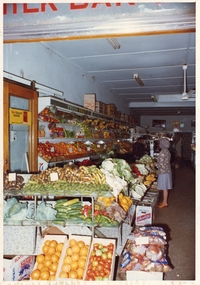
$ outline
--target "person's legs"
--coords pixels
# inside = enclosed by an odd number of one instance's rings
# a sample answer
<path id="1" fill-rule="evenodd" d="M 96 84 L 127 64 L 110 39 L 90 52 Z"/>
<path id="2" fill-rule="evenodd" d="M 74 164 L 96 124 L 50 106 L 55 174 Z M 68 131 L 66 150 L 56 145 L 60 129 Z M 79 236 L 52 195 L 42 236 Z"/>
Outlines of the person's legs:
<path id="1" fill-rule="evenodd" d="M 159 203 L 158 207 L 161 208 L 169 206 L 168 205 L 168 190 L 163 190 L 163 199 L 161 203 Z"/>
<path id="2" fill-rule="evenodd" d="M 168 204 L 168 190 L 163 190 L 163 204 L 166 205 Z"/>

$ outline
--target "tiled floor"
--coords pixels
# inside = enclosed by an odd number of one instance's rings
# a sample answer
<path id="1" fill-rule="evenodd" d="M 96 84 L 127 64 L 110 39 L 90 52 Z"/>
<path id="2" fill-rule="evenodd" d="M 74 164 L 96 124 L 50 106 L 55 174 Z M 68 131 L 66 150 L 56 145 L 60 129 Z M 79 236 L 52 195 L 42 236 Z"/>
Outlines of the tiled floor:
<path id="1" fill-rule="evenodd" d="M 192 167 L 190 162 L 181 162 L 179 168 L 175 170 L 175 179 L 174 188 L 170 191 L 169 200 L 169 208 L 157 209 L 156 217 L 153 224 L 155 225 L 162 226 L 167 234 L 168 240 L 168 260 L 171 266 L 172 270 L 164 275 L 164 280 L 195 280 L 195 171 Z M 120 278 L 115 278 L 120 281 Z"/>

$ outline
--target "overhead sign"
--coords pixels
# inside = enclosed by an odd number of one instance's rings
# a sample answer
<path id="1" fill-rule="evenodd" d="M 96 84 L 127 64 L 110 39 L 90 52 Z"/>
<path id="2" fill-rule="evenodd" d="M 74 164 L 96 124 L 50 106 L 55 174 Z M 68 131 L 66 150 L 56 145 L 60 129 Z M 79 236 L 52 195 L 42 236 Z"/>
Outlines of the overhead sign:
<path id="1" fill-rule="evenodd" d="M 87 38 L 92 37 L 122 35 L 133 35 L 149 33 L 159 33 L 174 32 L 183 30 L 187 31 L 195 30 L 195 3 L 185 3 L 161 2 L 149 3 L 132 2 L 128 3 L 39 3 L 25 4 L 11 3 L 13 4 L 4 3 L 3 8 L 4 38 L 4 42 L 29 41 L 35 41 L 61 39 Z"/>
<path id="2" fill-rule="evenodd" d="M 30 125 L 31 123 L 31 112 L 24 110 L 17 109 L 11 108 L 10 109 L 10 118 L 9 123 L 12 124 L 23 124 Z"/>

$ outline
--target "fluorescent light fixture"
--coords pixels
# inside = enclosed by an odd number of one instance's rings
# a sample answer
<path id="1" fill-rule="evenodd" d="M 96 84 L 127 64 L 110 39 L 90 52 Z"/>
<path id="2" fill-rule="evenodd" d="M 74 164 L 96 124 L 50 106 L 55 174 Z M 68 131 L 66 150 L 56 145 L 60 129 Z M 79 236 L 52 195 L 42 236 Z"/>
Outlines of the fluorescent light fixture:
<path id="1" fill-rule="evenodd" d="M 188 93 L 184 92 L 182 95 L 181 99 L 184 100 L 188 100 L 189 98 Z"/>
<path id="2" fill-rule="evenodd" d="M 151 97 L 152 101 L 157 102 L 157 98 L 153 95 Z"/>
<path id="3" fill-rule="evenodd" d="M 50 95 L 63 96 L 64 94 L 64 92 L 50 87 L 37 83 L 35 83 L 35 87 L 39 93 L 45 94 L 46 95 Z"/>
<path id="4" fill-rule="evenodd" d="M 141 79 L 138 74 L 134 74 L 133 78 L 135 79 L 140 86 L 144 86 L 144 83 Z"/>
<path id="5" fill-rule="evenodd" d="M 108 42 L 113 48 L 114 49 L 120 49 L 121 45 L 120 44 L 117 40 L 118 39 L 112 38 L 106 38 L 106 39 Z"/>

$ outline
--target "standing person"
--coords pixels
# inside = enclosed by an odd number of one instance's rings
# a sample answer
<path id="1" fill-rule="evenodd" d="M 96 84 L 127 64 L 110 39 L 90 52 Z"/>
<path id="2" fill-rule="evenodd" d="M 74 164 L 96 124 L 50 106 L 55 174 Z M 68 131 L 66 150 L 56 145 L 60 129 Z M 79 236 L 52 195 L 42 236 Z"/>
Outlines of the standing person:
<path id="1" fill-rule="evenodd" d="M 160 146 L 161 150 L 157 158 L 158 177 L 157 182 L 157 189 L 163 191 L 163 199 L 161 203 L 159 203 L 158 207 L 161 208 L 168 207 L 168 198 L 169 190 L 172 189 L 172 173 L 170 161 L 171 159 L 171 154 L 169 150 L 170 145 L 170 141 L 166 138 L 161 138 L 160 141 Z"/>
<path id="2" fill-rule="evenodd" d="M 143 137 L 139 137 L 135 143 L 134 142 L 132 152 L 134 161 L 137 160 L 139 160 L 144 154 L 145 156 L 146 150 L 144 144 L 144 139 Z"/>

